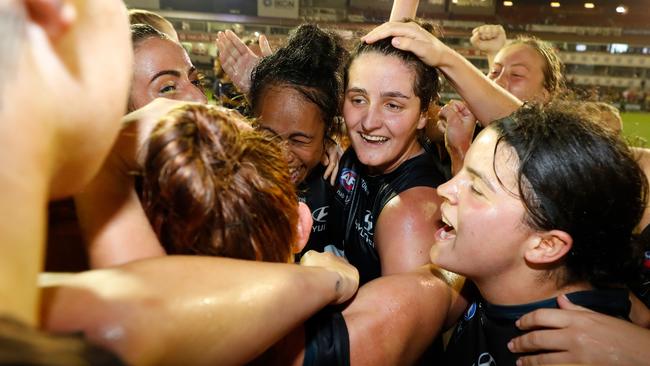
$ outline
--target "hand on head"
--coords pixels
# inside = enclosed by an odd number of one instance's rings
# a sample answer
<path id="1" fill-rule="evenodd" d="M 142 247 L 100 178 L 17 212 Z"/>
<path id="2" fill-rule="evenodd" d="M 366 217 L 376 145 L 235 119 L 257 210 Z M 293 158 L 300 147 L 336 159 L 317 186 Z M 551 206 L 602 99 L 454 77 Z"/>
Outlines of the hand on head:
<path id="1" fill-rule="evenodd" d="M 429 66 L 439 66 L 443 61 L 443 56 L 449 52 L 445 51 L 449 48 L 432 34 L 414 22 L 402 23 L 404 22 L 388 22 L 377 27 L 361 38 L 362 41 L 370 44 L 382 39 L 389 37 L 393 37 L 392 44 L 395 48 L 413 53 Z"/>

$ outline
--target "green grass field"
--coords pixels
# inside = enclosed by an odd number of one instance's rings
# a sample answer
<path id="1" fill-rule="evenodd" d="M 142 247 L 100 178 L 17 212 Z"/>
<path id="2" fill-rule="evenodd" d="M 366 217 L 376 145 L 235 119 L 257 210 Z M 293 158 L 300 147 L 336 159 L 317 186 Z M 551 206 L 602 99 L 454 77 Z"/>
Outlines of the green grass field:
<path id="1" fill-rule="evenodd" d="M 622 113 L 623 123 L 623 130 L 624 134 L 630 141 L 632 145 L 639 146 L 650 147 L 650 113 L 632 112 L 628 112 L 626 113 Z"/>

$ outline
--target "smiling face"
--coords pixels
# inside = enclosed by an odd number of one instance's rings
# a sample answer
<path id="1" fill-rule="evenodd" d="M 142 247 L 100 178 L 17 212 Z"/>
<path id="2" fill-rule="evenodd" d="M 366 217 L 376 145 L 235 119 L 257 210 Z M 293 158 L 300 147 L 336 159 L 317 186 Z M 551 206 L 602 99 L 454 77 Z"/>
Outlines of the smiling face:
<path id="1" fill-rule="evenodd" d="M 404 162 L 420 152 L 421 148 L 416 138 L 416 131 L 425 127 L 426 117 L 421 111 L 419 98 L 414 94 L 414 86 L 415 72 L 397 57 L 384 55 L 374 52 L 360 54 L 352 63 L 348 71 L 348 84 L 346 88 L 343 110 L 344 117 L 352 145 L 360 161 L 369 167 L 371 171 L 380 174 L 391 172 Z"/>
<path id="2" fill-rule="evenodd" d="M 320 162 L 324 149 L 325 124 L 318 106 L 305 98 L 302 94 L 293 88 L 284 86 L 270 87 L 264 91 L 255 112 L 260 128 L 269 131 L 287 141 L 289 150 L 289 165 L 292 182 L 297 185 L 304 180 L 311 171 Z"/>
<path id="3" fill-rule="evenodd" d="M 495 57 L 493 67 L 490 71 L 488 77 L 507 90 L 518 98 L 525 101 L 538 101 L 543 102 L 549 97 L 549 93 L 544 86 L 544 72 L 545 62 L 543 58 L 535 49 L 525 44 L 516 44 L 505 47 L 499 51 Z"/>
<path id="4" fill-rule="evenodd" d="M 147 104 L 159 96 L 171 99 L 207 103 L 207 99 L 201 89 L 197 71 L 182 46 L 170 40 L 155 38 L 150 38 L 139 42 L 134 54 L 134 74 L 129 105 L 129 110 L 135 110 Z"/>
<path id="5" fill-rule="evenodd" d="M 518 160 L 514 150 L 502 143 L 496 151 L 496 164 L 494 164 L 497 134 L 493 129 L 489 128 L 482 132 L 472 144 L 466 156 L 462 170 L 448 182 L 438 187 L 438 193 L 444 200 L 441 206 L 441 214 L 447 226 L 437 231 L 435 235 L 436 244 L 432 247 L 431 254 L 432 262 L 446 269 L 464 275 L 480 284 L 481 280 L 494 279 L 515 271 L 525 265 L 524 253 L 528 240 L 532 240 L 533 230 L 524 223 L 525 208 L 518 196 L 516 172 Z M 502 183 L 497 180 L 497 173 Z"/>

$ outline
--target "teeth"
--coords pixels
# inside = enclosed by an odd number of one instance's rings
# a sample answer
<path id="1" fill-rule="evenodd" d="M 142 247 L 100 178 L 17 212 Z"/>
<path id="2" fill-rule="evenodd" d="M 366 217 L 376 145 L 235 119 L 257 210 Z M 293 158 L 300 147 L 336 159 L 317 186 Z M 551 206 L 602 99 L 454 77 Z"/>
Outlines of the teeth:
<path id="1" fill-rule="evenodd" d="M 442 216 L 442 221 L 447 225 L 453 229 L 454 228 L 453 226 L 446 217 Z"/>
<path id="2" fill-rule="evenodd" d="M 363 138 L 366 140 L 374 142 L 383 142 L 388 140 L 388 138 L 387 137 L 377 136 L 368 135 L 361 133 L 362 138 Z"/>
<path id="3" fill-rule="evenodd" d="M 444 230 L 442 230 L 440 234 L 441 239 L 445 240 L 449 239 L 450 236 L 446 233 L 448 232 Z"/>

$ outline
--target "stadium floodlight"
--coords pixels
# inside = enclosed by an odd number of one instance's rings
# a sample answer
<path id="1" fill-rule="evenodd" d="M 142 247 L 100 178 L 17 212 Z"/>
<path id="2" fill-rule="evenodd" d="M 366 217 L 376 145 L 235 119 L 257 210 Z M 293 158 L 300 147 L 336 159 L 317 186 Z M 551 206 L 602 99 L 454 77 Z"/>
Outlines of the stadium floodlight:
<path id="1" fill-rule="evenodd" d="M 595 6 L 594 3 L 591 3 L 587 2 L 589 3 L 584 3 L 584 7 L 588 9 L 592 9 L 596 7 Z"/>
<path id="2" fill-rule="evenodd" d="M 552 2 L 551 1 L 550 6 L 554 8 L 559 8 L 561 6 L 560 2 Z"/>
<path id="3" fill-rule="evenodd" d="M 626 14 L 628 10 L 627 6 L 623 5 L 620 5 L 616 7 L 616 12 L 620 14 Z"/>
<path id="4" fill-rule="evenodd" d="M 503 6 L 509 7 L 513 6 L 513 2 L 511 1 L 504 1 L 503 4 Z"/>

